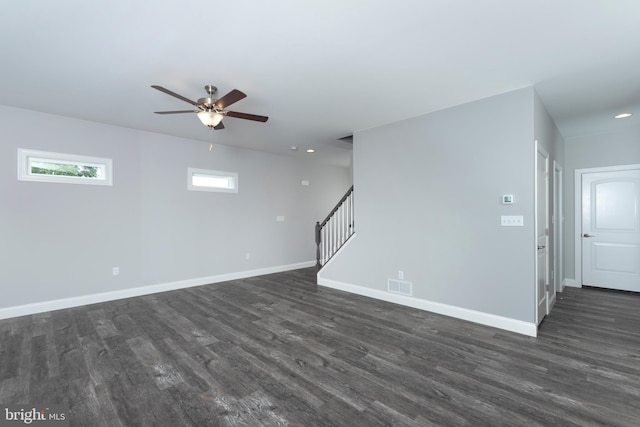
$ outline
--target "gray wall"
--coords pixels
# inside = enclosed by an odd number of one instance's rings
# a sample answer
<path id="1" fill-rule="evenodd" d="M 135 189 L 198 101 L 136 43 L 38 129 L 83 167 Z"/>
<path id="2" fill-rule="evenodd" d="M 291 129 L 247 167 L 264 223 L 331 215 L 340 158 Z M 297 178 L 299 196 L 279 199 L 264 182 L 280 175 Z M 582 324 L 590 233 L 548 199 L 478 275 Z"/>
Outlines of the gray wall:
<path id="1" fill-rule="evenodd" d="M 534 88 L 526 88 L 356 134 L 354 143 L 355 237 L 321 272 L 320 276 L 324 279 L 386 291 L 388 278 L 398 278 L 398 270 L 404 270 L 406 280 L 413 282 L 415 298 L 451 305 L 532 323 L 535 319 L 534 282 L 535 245 L 534 228 L 534 132 L 557 138 L 547 122 L 534 127 L 534 108 L 537 112 Z M 524 215 L 524 227 L 500 227 L 500 215 Z M 514 194 L 516 203 L 508 207 L 500 203 L 502 194 Z"/>
<path id="2" fill-rule="evenodd" d="M 576 169 L 634 164 L 640 164 L 640 127 L 624 127 L 617 131 L 567 138 L 565 142 L 565 157 L 564 204 L 565 216 L 564 239 L 564 270 L 566 279 L 575 279 L 574 265 L 575 259 L 575 193 L 574 189 Z M 621 126 L 625 125 L 622 121 Z"/>
<path id="3" fill-rule="evenodd" d="M 0 246 L 2 295 L 0 308 L 137 287 L 287 265 L 315 260 L 314 224 L 326 214 L 351 184 L 350 169 L 323 165 L 311 161 L 218 145 L 210 152 L 206 143 L 0 106 L 0 127 L 2 131 L 0 150 Z M 17 181 L 17 148 L 22 148 L 112 158 L 114 163 L 114 185 L 110 187 Z M 187 191 L 187 167 L 239 172 L 239 194 Z M 111 276 L 114 266 L 120 267 L 120 276 Z M 311 181 L 309 188 L 299 185 L 302 179 Z M 285 222 L 275 222 L 278 215 L 285 216 Z M 247 252 L 251 253 L 250 260 L 244 259 Z"/>

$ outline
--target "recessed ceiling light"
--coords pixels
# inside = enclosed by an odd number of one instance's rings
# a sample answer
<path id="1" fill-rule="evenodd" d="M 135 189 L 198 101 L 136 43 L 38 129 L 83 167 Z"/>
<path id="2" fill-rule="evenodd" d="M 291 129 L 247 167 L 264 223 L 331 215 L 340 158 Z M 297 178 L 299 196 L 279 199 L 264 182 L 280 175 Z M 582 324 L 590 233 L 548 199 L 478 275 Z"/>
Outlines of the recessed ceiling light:
<path id="1" fill-rule="evenodd" d="M 291 148 L 290 146 L 291 150 L 296 151 L 298 150 L 298 147 L 296 146 L 291 146 Z"/>
<path id="2" fill-rule="evenodd" d="M 306 152 L 309 153 L 313 153 L 316 151 L 313 149 L 307 149 Z"/>
<path id="3" fill-rule="evenodd" d="M 628 117 L 632 116 L 632 113 L 622 113 L 615 116 L 613 117 L 616 119 L 628 118 Z"/>

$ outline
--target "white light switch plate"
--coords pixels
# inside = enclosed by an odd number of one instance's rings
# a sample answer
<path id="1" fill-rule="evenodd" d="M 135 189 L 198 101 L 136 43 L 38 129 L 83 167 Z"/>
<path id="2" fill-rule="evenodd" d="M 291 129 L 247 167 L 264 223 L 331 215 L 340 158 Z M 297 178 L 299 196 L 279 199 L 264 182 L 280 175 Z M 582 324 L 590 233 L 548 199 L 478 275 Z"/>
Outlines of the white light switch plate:
<path id="1" fill-rule="evenodd" d="M 524 224 L 523 216 L 519 215 L 511 216 L 503 216 L 505 215 L 501 216 L 501 226 L 523 226 Z"/>

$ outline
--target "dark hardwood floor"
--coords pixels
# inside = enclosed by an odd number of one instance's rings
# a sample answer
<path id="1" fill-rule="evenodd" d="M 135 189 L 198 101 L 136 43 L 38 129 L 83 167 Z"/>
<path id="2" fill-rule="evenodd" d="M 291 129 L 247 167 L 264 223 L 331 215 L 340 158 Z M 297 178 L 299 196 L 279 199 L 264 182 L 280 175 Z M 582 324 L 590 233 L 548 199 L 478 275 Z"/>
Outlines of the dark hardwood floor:
<path id="1" fill-rule="evenodd" d="M 591 425 L 640 426 L 640 295 L 588 289 L 567 288 L 560 296 L 552 313 L 542 324 L 537 339 L 320 287 L 315 293 L 315 269 L 305 269 L 0 321 L 0 404 L 63 404 L 70 408 L 71 426 L 418 426 L 586 426 Z"/>

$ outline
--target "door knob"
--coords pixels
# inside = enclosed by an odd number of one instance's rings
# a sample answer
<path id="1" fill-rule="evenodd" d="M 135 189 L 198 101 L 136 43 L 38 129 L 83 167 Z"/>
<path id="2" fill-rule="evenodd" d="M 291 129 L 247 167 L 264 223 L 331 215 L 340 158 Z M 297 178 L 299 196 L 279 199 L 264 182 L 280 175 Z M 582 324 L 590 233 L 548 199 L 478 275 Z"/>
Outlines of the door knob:
<path id="1" fill-rule="evenodd" d="M 595 237 L 595 236 L 588 233 L 586 233 L 582 235 L 584 236 L 582 237 L 588 238 Z"/>
<path id="2" fill-rule="evenodd" d="M 537 248 L 538 250 L 545 249 L 546 246 L 539 246 L 541 245 L 537 246 Z"/>

